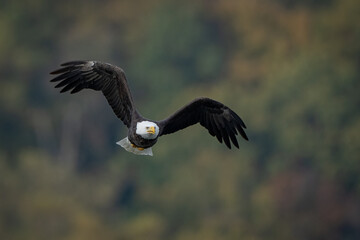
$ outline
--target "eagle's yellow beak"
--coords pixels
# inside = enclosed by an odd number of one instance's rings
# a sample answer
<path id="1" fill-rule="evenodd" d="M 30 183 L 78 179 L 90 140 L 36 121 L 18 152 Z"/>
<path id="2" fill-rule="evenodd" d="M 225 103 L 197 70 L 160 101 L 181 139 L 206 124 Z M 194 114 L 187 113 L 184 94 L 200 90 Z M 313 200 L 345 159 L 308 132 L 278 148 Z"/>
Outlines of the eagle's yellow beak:
<path id="1" fill-rule="evenodd" d="M 147 133 L 154 134 L 155 134 L 155 128 L 156 127 L 152 126 L 148 128 Z"/>

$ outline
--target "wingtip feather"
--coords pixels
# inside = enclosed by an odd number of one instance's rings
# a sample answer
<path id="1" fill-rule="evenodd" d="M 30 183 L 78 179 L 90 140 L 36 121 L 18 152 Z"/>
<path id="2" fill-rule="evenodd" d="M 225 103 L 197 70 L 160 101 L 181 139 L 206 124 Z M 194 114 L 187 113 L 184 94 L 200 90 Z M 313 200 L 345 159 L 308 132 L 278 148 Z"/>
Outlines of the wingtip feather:
<path id="1" fill-rule="evenodd" d="M 88 61 L 81 60 L 78 60 L 74 61 L 70 61 L 62 63 L 60 66 L 64 66 L 75 65 L 79 65 L 84 64 Z"/>
<path id="2" fill-rule="evenodd" d="M 57 69 L 49 73 L 52 75 L 54 75 L 70 71 L 74 68 L 72 67 L 64 67 Z"/>
<path id="3" fill-rule="evenodd" d="M 66 87 L 65 87 L 59 91 L 61 92 L 59 93 L 63 93 L 69 91 L 71 89 L 66 89 Z"/>
<path id="4" fill-rule="evenodd" d="M 79 85 L 77 86 L 69 93 L 74 94 L 80 91 L 84 88 L 82 85 Z"/>

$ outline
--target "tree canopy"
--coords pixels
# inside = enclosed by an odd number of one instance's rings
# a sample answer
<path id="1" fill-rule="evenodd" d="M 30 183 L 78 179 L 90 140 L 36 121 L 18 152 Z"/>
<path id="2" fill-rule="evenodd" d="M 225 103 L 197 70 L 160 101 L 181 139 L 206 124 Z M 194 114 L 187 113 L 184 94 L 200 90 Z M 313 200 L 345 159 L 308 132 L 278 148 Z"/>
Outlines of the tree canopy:
<path id="1" fill-rule="evenodd" d="M 360 239 L 360 113 L 359 108 L 360 2 L 355 0 L 307 1 L 290 0 L 260 1 L 205 0 L 179 1 L 152 0 L 56 1 L 35 0 L 18 2 L 5 0 L 0 5 L 0 239 L 174 239 L 178 240 L 213 239 Z M 138 109 L 146 117 L 156 120 L 164 118 L 186 103 L 199 96 L 206 96 L 222 102 L 238 113 L 246 123 L 250 142 L 240 141 L 240 150 L 229 150 L 199 126 L 160 138 L 152 158 L 134 155 L 122 150 L 114 143 L 126 135 L 127 129 L 112 112 L 102 95 L 91 91 L 85 91 L 75 95 L 59 94 L 49 82 L 49 73 L 61 62 L 81 59 L 98 60 L 112 63 L 124 68 Z"/>

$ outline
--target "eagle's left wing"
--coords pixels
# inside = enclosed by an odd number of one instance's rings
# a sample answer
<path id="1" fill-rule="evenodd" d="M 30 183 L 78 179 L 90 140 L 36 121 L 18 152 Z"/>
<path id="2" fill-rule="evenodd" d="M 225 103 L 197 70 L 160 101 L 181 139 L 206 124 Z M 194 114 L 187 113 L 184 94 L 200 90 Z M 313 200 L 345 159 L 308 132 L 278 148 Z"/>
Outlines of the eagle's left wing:
<path id="1" fill-rule="evenodd" d="M 245 124 L 237 114 L 229 108 L 223 104 L 214 100 L 207 98 L 198 98 L 182 108 L 168 118 L 158 122 L 160 129 L 160 136 L 163 135 L 173 133 L 192 125 L 199 123 L 209 131 L 212 136 L 216 136 L 221 144 L 223 139 L 229 149 L 231 149 L 230 139 L 235 146 L 239 148 L 236 136 L 239 132 L 244 139 L 249 140 L 243 128 L 246 128 Z"/>
<path id="2" fill-rule="evenodd" d="M 62 88 L 61 92 L 71 91 L 72 94 L 80 91 L 83 89 L 92 89 L 98 91 L 102 91 L 117 117 L 121 119 L 127 127 L 130 127 L 132 116 L 135 109 L 124 71 L 120 68 L 113 65 L 96 61 L 71 61 L 60 65 L 63 67 L 50 73 L 56 75 L 58 75 L 50 81 L 53 82 L 59 82 L 54 88 Z"/>

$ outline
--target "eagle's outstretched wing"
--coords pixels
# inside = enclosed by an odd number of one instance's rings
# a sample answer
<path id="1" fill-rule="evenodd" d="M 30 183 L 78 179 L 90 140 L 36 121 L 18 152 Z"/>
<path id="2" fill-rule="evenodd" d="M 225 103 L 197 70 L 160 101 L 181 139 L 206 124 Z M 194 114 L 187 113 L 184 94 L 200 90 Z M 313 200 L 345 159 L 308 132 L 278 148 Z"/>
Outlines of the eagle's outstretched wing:
<path id="1" fill-rule="evenodd" d="M 227 147 L 231 149 L 230 139 L 235 146 L 239 148 L 236 136 L 239 132 L 244 139 L 249 140 L 243 128 L 246 128 L 245 124 L 237 114 L 229 108 L 221 103 L 208 98 L 198 98 L 182 108 L 168 118 L 158 122 L 160 129 L 160 136 L 163 135 L 173 133 L 192 125 L 199 123 L 207 129 L 212 136 L 216 136 L 220 143 L 223 139 Z"/>
<path id="2" fill-rule="evenodd" d="M 95 90 L 102 91 L 117 117 L 121 119 L 127 127 L 130 127 L 132 113 L 134 108 L 131 93 L 128 86 L 124 71 L 120 68 L 110 64 L 93 61 L 73 61 L 60 64 L 63 67 L 50 73 L 51 74 L 60 74 L 51 80 L 51 82 L 60 82 L 54 87 L 58 88 L 63 87 L 60 92 L 65 92 L 71 90 L 71 93 L 76 93 L 86 88 Z"/>

